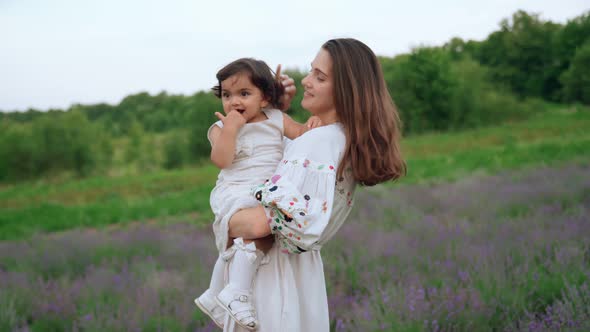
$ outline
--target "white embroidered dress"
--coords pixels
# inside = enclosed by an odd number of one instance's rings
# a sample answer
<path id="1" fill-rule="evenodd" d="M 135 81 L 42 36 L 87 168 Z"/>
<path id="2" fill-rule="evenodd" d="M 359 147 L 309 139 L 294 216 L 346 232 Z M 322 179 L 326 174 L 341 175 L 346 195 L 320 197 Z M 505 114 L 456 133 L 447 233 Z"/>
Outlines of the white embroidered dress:
<path id="1" fill-rule="evenodd" d="M 253 188 L 252 193 L 259 203 L 263 203 L 273 230 L 278 240 L 267 255 L 268 263 L 260 266 L 255 277 L 253 288 L 253 303 L 256 308 L 259 322 L 259 332 L 305 332 L 309 331 L 318 332 L 329 331 L 329 314 L 323 265 L 319 249 L 335 234 L 347 217 L 351 209 L 355 184 L 347 178 L 336 180 L 337 168 L 344 152 L 346 141 L 342 126 L 338 123 L 311 130 L 288 144 L 285 149 L 283 159 L 274 173 L 265 184 Z M 226 319 L 224 331 L 247 331 L 238 326 L 230 319 Z M 288 252 L 303 252 L 298 254 Z"/>

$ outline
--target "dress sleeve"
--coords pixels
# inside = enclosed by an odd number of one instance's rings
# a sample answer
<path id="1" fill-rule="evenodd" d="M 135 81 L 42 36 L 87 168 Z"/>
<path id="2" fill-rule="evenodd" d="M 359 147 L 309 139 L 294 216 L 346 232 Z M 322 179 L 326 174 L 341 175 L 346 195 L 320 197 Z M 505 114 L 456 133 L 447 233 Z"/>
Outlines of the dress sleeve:
<path id="1" fill-rule="evenodd" d="M 337 160 L 325 162 L 319 162 L 309 158 L 289 159 L 286 154 L 275 174 L 263 184 L 253 188 L 252 192 L 264 207 L 272 233 L 276 235 L 283 250 L 293 253 L 301 253 L 313 249 L 330 220 L 334 200 Z"/>

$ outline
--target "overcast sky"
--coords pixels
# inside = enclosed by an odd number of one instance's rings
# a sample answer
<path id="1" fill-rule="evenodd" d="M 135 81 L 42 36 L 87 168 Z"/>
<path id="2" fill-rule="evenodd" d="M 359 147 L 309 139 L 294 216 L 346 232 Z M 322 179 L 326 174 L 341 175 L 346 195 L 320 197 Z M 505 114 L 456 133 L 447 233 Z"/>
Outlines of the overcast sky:
<path id="1" fill-rule="evenodd" d="M 306 69 L 324 40 L 336 37 L 353 37 L 365 42 L 379 55 L 390 56 L 408 52 L 412 47 L 423 44 L 439 46 L 453 37 L 481 40 L 497 28 L 501 19 L 510 17 L 518 8 L 540 14 L 542 18 L 562 23 L 590 9 L 589 0 L 456 0 L 438 1 L 432 0 L 384 1 L 364 0 L 233 1 L 145 0 L 58 0 L 46 1 L 24 0 L 0 0 L 0 110 L 24 110 L 30 107 L 45 110 L 49 108 L 66 108 L 73 103 L 89 104 L 102 102 L 117 103 L 127 95 L 143 91 L 189 94 L 210 88 L 215 82 L 215 74 L 224 64 L 241 57 L 255 57 L 264 60 L 273 68 L 279 63 L 291 68 Z"/>

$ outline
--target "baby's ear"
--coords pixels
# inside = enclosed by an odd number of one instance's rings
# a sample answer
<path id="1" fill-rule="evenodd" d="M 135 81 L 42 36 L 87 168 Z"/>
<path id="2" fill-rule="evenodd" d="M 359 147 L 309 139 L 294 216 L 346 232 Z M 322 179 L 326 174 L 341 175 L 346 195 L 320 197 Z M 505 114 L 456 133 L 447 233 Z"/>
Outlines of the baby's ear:
<path id="1" fill-rule="evenodd" d="M 262 100 L 260 106 L 262 107 L 260 108 L 265 108 L 269 105 L 269 101 L 265 99 L 266 100 Z"/>

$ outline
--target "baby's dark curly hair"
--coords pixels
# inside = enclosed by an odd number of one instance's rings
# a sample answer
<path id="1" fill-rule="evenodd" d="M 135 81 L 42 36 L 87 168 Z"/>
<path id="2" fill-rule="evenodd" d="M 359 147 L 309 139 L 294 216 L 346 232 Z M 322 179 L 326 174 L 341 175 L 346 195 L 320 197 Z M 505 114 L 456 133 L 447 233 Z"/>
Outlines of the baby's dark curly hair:
<path id="1" fill-rule="evenodd" d="M 215 86 L 212 89 L 215 95 L 219 98 L 221 98 L 221 82 L 234 75 L 239 74 L 247 74 L 252 84 L 260 89 L 265 99 L 275 108 L 282 109 L 282 105 L 281 98 L 284 92 L 284 88 L 280 82 L 275 79 L 275 75 L 268 65 L 263 61 L 251 58 L 242 58 L 232 62 L 221 69 L 216 75 L 219 84 Z"/>

